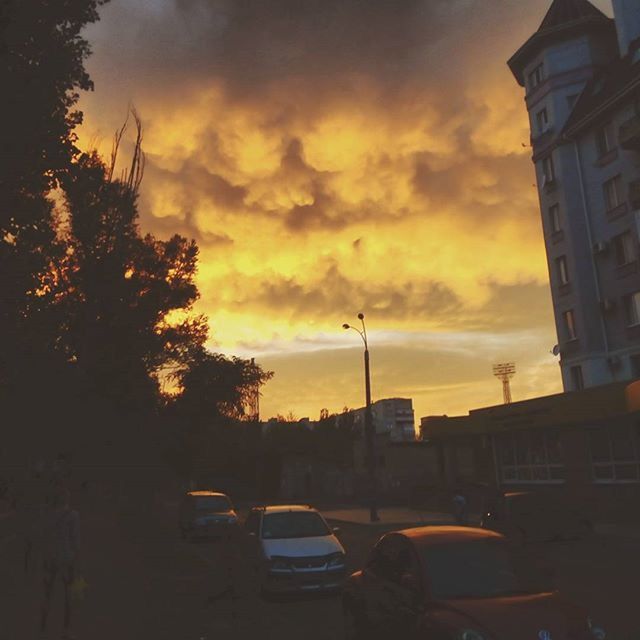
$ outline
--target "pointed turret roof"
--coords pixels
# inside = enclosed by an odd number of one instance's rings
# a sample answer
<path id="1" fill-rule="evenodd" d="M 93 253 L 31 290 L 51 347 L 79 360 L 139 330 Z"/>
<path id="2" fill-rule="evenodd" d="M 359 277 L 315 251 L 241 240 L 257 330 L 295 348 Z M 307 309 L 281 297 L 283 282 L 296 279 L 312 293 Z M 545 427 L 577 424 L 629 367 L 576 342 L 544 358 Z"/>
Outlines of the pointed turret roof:
<path id="1" fill-rule="evenodd" d="M 593 30 L 608 30 L 615 38 L 615 29 L 614 22 L 587 0 L 554 0 L 537 31 L 514 55 L 508 62 L 509 66 L 520 84 L 524 86 L 524 79 L 521 71 L 531 58 L 536 55 L 541 48 L 561 39 L 565 39 L 579 33 L 593 32 Z"/>
<path id="2" fill-rule="evenodd" d="M 608 17 L 587 0 L 554 0 L 540 26 L 539 31 L 542 31 L 571 23 L 586 18 L 597 18 L 609 21 Z"/>

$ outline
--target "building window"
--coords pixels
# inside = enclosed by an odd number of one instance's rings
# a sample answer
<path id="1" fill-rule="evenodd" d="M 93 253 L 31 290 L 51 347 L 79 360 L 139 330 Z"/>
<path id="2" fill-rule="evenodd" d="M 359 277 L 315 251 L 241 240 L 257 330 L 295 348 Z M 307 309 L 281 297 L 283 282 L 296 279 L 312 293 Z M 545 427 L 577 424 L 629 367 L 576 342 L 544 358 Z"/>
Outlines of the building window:
<path id="1" fill-rule="evenodd" d="M 542 162 L 542 188 L 549 188 L 555 185 L 556 177 L 556 170 L 554 165 L 552 156 L 547 156 Z"/>
<path id="2" fill-rule="evenodd" d="M 633 262 L 636 258 L 635 242 L 631 232 L 627 231 L 614 237 L 612 240 L 614 251 L 614 255 L 616 266 L 623 266 Z"/>
<path id="3" fill-rule="evenodd" d="M 613 124 L 611 122 L 600 128 L 596 133 L 596 145 L 599 158 L 602 158 L 615 148 L 615 136 Z"/>
<path id="4" fill-rule="evenodd" d="M 570 372 L 572 384 L 573 391 L 579 391 L 584 389 L 584 380 L 583 375 L 582 368 L 580 365 L 571 367 Z"/>
<path id="5" fill-rule="evenodd" d="M 540 483 L 563 482 L 565 475 L 564 461 L 559 431 L 555 430 L 548 430 L 542 431 L 536 430 L 505 434 L 496 437 L 497 452 L 501 476 L 504 483 Z"/>
<path id="6" fill-rule="evenodd" d="M 622 202 L 622 179 L 620 175 L 618 175 L 604 183 L 603 188 L 607 212 L 616 209 Z"/>
<path id="7" fill-rule="evenodd" d="M 562 224 L 559 204 L 553 204 L 549 209 L 549 222 L 552 233 L 559 233 L 562 229 Z"/>
<path id="8" fill-rule="evenodd" d="M 589 434 L 589 440 L 593 481 L 606 483 L 615 482 L 626 483 L 640 481 L 640 446 L 638 430 L 628 425 L 621 425 L 608 428 L 590 429 Z"/>
<path id="9" fill-rule="evenodd" d="M 556 271 L 558 279 L 560 285 L 565 285 L 569 283 L 569 275 L 566 256 L 561 256 L 556 259 Z"/>
<path id="10" fill-rule="evenodd" d="M 577 333 L 576 329 L 575 318 L 573 310 L 569 310 L 563 313 L 565 332 L 568 341 L 577 339 Z"/>
<path id="11" fill-rule="evenodd" d="M 640 290 L 626 297 L 625 302 L 628 326 L 633 326 L 640 325 Z"/>
<path id="12" fill-rule="evenodd" d="M 547 130 L 549 122 L 548 113 L 547 109 L 543 107 L 543 109 L 536 113 L 536 121 L 538 132 L 539 134 L 543 134 Z"/>
<path id="13" fill-rule="evenodd" d="M 542 64 L 537 65 L 529 75 L 529 85 L 530 91 L 534 89 L 544 81 L 543 64 Z"/>
<path id="14" fill-rule="evenodd" d="M 553 182 L 556 178 L 556 171 L 553 165 L 553 156 L 547 156 L 542 162 L 542 174 L 546 182 Z"/>

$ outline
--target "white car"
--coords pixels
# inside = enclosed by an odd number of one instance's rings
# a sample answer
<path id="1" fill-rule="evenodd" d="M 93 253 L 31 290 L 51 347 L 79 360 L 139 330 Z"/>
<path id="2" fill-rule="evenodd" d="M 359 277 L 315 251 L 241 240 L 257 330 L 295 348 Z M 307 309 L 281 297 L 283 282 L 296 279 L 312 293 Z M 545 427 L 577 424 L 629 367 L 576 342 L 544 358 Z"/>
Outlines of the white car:
<path id="1" fill-rule="evenodd" d="M 338 591 L 342 586 L 346 573 L 345 550 L 335 535 L 340 530 L 331 528 L 316 509 L 303 505 L 276 505 L 252 508 L 245 524 L 251 553 L 260 565 L 263 591 L 267 593 L 285 593 L 319 591 Z"/>

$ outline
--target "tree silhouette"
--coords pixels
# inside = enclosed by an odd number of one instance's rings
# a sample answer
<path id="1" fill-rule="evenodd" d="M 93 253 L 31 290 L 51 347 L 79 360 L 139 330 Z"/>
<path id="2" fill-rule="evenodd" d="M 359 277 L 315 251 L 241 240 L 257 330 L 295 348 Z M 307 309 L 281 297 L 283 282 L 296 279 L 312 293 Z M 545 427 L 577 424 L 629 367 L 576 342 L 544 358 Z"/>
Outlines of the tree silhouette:
<path id="1" fill-rule="evenodd" d="M 220 354 L 211 353 L 203 349 L 193 359 L 188 367 L 177 372 L 176 377 L 181 392 L 169 402 L 168 412 L 173 424 L 173 437 L 171 444 L 170 460 L 181 474 L 188 476 L 200 465 L 211 465 L 231 469 L 241 467 L 244 432 L 238 423 L 245 417 L 245 409 L 255 388 L 263 384 L 273 376 L 273 372 L 267 372 L 254 362 L 237 358 L 228 358 Z"/>
<path id="2" fill-rule="evenodd" d="M 3 89 L 0 124 L 0 355 L 0 392 L 20 408 L 23 420 L 26 414 L 21 391 L 30 399 L 44 393 L 41 404 L 45 406 L 61 376 L 53 374 L 60 366 L 54 346 L 58 340 L 59 309 L 52 298 L 57 282 L 55 263 L 60 261 L 64 250 L 57 236 L 57 219 L 50 193 L 57 187 L 76 153 L 74 129 L 81 120 L 81 114 L 74 109 L 80 91 L 93 88 L 83 63 L 90 52 L 88 42 L 79 35 L 84 27 L 98 18 L 97 8 L 106 0 L 67 0 L 60 2 L 45 0 L 3 0 L 0 4 L 0 82 Z"/>
<path id="3" fill-rule="evenodd" d="M 65 347 L 73 360 L 95 385 L 125 406 L 152 407 L 158 396 L 158 377 L 167 369 L 186 367 L 201 349 L 207 334 L 205 317 L 194 315 L 192 307 L 199 295 L 194 281 L 197 265 L 198 249 L 195 242 L 176 235 L 165 241 L 159 240 L 148 234 L 142 236 L 138 224 L 137 191 L 141 181 L 144 155 L 141 150 L 142 130 L 140 120 L 136 117 L 137 136 L 130 168 L 117 180 L 112 179 L 115 153 L 108 168 L 96 153 L 80 155 L 63 181 L 68 216 L 67 257 L 63 271 L 66 282 L 67 316 Z"/>

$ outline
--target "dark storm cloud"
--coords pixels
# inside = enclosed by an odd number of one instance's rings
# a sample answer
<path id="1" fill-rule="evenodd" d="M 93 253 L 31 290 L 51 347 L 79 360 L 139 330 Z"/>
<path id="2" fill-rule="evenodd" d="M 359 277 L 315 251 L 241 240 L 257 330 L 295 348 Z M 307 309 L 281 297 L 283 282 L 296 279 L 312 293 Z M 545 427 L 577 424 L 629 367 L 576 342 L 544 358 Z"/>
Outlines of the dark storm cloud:
<path id="1" fill-rule="evenodd" d="M 354 90 L 349 80 L 354 74 L 374 77 L 385 89 L 393 90 L 401 83 L 427 83 L 434 77 L 451 81 L 466 70 L 465 50 L 474 49 L 481 53 L 486 41 L 506 36 L 505 25 L 523 12 L 521 0 L 158 0 L 154 2 L 113 0 L 103 11 L 103 21 L 96 26 L 96 51 L 109 47 L 111 67 L 131 76 L 139 69 L 144 69 L 147 88 L 170 99 L 180 96 L 166 90 L 168 80 L 172 87 L 222 78 L 230 91 L 256 96 L 274 82 L 294 83 L 312 79 L 310 96 L 330 85 L 336 95 Z M 543 10 L 545 2 L 541 0 L 535 3 Z M 481 36 L 474 38 L 474 24 Z"/>
<path id="2" fill-rule="evenodd" d="M 256 291 L 248 298 L 236 298 L 235 302 L 240 308 L 253 306 L 271 308 L 297 315 L 307 313 L 312 309 L 314 315 L 324 315 L 333 314 L 336 309 L 366 308 L 370 317 L 388 317 L 390 313 L 397 317 L 422 317 L 426 316 L 435 321 L 439 318 L 449 317 L 457 310 L 461 310 L 461 303 L 453 291 L 443 283 L 434 281 L 395 283 L 357 283 L 345 276 L 341 271 L 337 264 L 331 264 L 323 272 L 320 278 L 302 282 L 292 278 L 286 279 L 270 277 L 259 284 Z"/>

